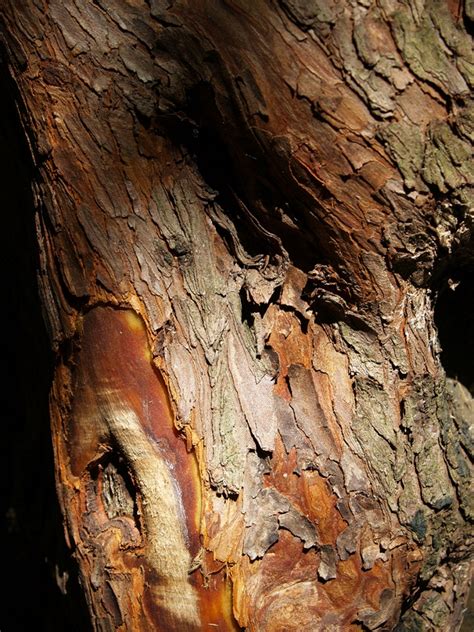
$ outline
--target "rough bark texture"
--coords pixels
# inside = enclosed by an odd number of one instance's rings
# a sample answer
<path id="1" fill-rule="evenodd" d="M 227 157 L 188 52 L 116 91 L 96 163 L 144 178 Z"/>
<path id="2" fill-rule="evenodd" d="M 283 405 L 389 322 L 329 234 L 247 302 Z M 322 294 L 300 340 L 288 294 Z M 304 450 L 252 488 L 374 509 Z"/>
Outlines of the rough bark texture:
<path id="1" fill-rule="evenodd" d="M 4 36 L 9 63 L 19 91 L 18 104 L 36 164 L 37 232 L 42 254 L 40 287 L 57 361 L 50 403 L 58 485 L 68 540 L 79 564 L 94 627 L 98 630 L 375 630 L 456 630 L 461 623 L 469 579 L 473 399 L 463 384 L 444 376 L 433 314 L 433 285 L 447 270 L 472 263 L 473 52 L 467 31 L 474 18 L 472 2 L 437 1 L 169 0 L 2 0 Z"/>

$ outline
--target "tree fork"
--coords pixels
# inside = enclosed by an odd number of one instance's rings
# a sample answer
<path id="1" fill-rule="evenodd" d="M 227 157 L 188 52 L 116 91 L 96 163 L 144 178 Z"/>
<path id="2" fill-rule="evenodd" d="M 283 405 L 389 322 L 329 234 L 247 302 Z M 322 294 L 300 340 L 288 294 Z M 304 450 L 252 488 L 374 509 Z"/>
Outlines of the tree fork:
<path id="1" fill-rule="evenodd" d="M 57 360 L 50 400 L 57 484 L 69 544 L 77 560 L 95 630 L 365 630 L 458 630 L 469 585 L 473 509 L 470 493 L 474 407 L 470 391 L 441 367 L 434 298 L 460 272 L 472 271 L 472 86 L 471 5 L 432 0 L 422 4 L 395 0 L 370 3 L 274 1 L 116 1 L 2 0 L 2 32 L 10 70 L 18 89 L 17 103 L 36 166 L 37 234 L 41 252 L 40 291 Z"/>

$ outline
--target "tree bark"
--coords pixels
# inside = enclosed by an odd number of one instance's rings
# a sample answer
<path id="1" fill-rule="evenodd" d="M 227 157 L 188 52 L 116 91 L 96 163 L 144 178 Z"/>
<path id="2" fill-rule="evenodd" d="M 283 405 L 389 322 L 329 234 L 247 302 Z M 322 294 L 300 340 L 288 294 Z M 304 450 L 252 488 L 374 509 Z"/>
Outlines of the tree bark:
<path id="1" fill-rule="evenodd" d="M 443 371 L 434 314 L 435 292 L 455 269 L 472 265 L 473 54 L 468 32 L 474 16 L 471 2 L 381 0 L 377 2 L 126 0 L 2 0 L 3 33 L 8 62 L 18 90 L 17 101 L 36 167 L 37 234 L 41 250 L 40 289 L 57 363 L 50 398 L 57 485 L 69 544 L 78 562 L 95 630 L 458 630 L 469 585 L 473 508 L 470 490 L 474 404 L 468 389 Z"/>

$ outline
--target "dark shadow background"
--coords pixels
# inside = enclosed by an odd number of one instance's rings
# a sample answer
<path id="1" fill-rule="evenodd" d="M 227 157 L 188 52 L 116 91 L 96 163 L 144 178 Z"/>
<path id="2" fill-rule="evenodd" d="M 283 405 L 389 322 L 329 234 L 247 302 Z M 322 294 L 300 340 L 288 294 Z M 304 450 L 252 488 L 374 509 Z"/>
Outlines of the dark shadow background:
<path id="1" fill-rule="evenodd" d="M 446 281 L 439 290 L 435 306 L 435 320 L 442 349 L 441 358 L 442 363 L 448 377 L 459 380 L 474 396 L 474 270 L 473 264 L 463 265 L 455 262 L 455 266 L 450 275 L 453 282 L 450 287 Z"/>
<path id="2" fill-rule="evenodd" d="M 2 544 L 2 578 L 0 617 L 0 632 L 33 631 L 88 631 L 90 627 L 75 568 L 64 542 L 62 522 L 56 497 L 48 413 L 48 396 L 53 366 L 37 292 L 38 253 L 35 237 L 34 208 L 30 185 L 34 171 L 25 137 L 17 114 L 15 89 L 0 56 L 0 263 L 2 292 L 0 338 L 1 363 L 0 400 L 0 443 L 2 447 L 0 462 L 0 540 Z M 65 572 L 68 576 L 65 595 L 59 590 L 55 575 L 65 578 Z"/>

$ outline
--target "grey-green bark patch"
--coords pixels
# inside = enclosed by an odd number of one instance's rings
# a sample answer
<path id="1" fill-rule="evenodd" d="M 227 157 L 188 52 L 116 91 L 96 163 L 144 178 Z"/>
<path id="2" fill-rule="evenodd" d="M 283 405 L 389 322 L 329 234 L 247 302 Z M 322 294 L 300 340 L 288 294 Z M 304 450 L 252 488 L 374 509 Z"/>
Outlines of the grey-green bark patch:
<path id="1" fill-rule="evenodd" d="M 420 489 L 413 463 L 407 463 L 407 473 L 402 479 L 402 489 L 398 501 L 399 514 L 401 523 L 409 527 L 414 534 L 415 540 L 422 542 L 426 536 L 429 526 L 427 519 L 430 513 L 428 509 L 424 507 L 420 496 Z M 405 459 L 409 458 L 407 453 Z"/>
<path id="2" fill-rule="evenodd" d="M 458 188 L 467 184 L 474 184 L 474 163 L 472 157 L 472 148 L 470 144 L 458 137 L 447 123 L 436 123 L 431 126 L 429 132 L 429 141 L 426 145 L 422 174 L 425 181 L 429 184 L 435 185 L 441 192 L 445 193 L 449 190 Z"/>
<path id="3" fill-rule="evenodd" d="M 448 606 L 444 600 L 440 598 L 439 593 L 433 590 L 425 592 L 425 593 L 420 601 L 422 602 L 418 605 L 420 612 L 424 614 L 426 618 L 432 622 L 436 629 L 440 630 L 445 629 L 450 613 Z"/>
<path id="4" fill-rule="evenodd" d="M 424 620 L 421 616 L 412 610 L 409 610 L 403 617 L 400 623 L 396 627 L 394 632 L 433 632 L 432 627 L 429 623 Z"/>
<path id="5" fill-rule="evenodd" d="M 421 79 L 435 85 L 448 95 L 456 95 L 467 94 L 469 89 L 462 75 L 457 68 L 455 62 L 443 41 L 440 34 L 431 21 L 429 13 L 425 13 L 419 23 L 415 22 L 411 12 L 406 10 L 397 12 L 393 17 L 392 29 L 396 43 L 404 59 L 414 74 Z"/>
<path id="6" fill-rule="evenodd" d="M 430 506 L 438 510 L 450 506 L 453 501 L 446 469 L 440 448 L 436 438 L 425 444 L 415 461 L 417 473 L 420 480 L 422 499 Z"/>
<path id="7" fill-rule="evenodd" d="M 262 374 L 258 365 L 253 359 L 245 345 L 245 339 L 236 332 L 229 335 L 229 342 L 227 346 L 227 362 L 231 376 L 243 395 L 239 395 L 240 406 L 254 438 L 262 450 L 269 452 L 273 450 L 278 427 L 278 422 L 275 407 L 275 396 L 273 392 L 274 383 L 271 376 Z"/>
<path id="8" fill-rule="evenodd" d="M 387 81 L 398 90 L 405 88 L 412 80 L 412 76 L 405 67 L 397 51 L 379 46 L 382 40 L 389 42 L 391 38 L 388 26 L 381 17 L 379 12 L 373 3 L 368 13 L 361 17 L 355 12 L 355 23 L 353 31 L 353 37 L 358 56 L 365 66 Z M 393 95 L 391 89 L 389 94 Z"/>
<path id="9" fill-rule="evenodd" d="M 427 524 L 425 512 L 421 509 L 418 509 L 409 524 L 410 527 L 414 532 L 418 541 L 422 542 L 425 538 L 427 531 Z"/>
<path id="10" fill-rule="evenodd" d="M 189 300 L 180 305 L 182 312 L 180 316 L 187 320 L 187 330 L 200 341 L 205 352 L 207 361 L 211 363 L 215 361 L 222 345 L 230 316 L 229 304 L 235 303 L 234 297 L 229 301 L 226 296 L 233 291 L 237 292 L 237 284 L 221 269 L 216 267 L 215 260 L 216 254 L 212 246 L 213 240 L 206 217 L 194 212 L 195 197 L 182 182 L 170 191 L 157 188 L 153 194 L 160 214 L 155 217 L 169 248 L 175 257 L 175 264 L 181 271 Z"/>
<path id="11" fill-rule="evenodd" d="M 388 151 L 400 170 L 404 178 L 406 186 L 411 189 L 415 188 L 419 189 L 421 184 L 419 175 L 423 161 L 425 149 L 425 139 L 420 127 L 410 123 L 405 120 L 392 123 L 385 128 L 380 135 L 385 144 Z"/>
<path id="12" fill-rule="evenodd" d="M 447 3 L 443 0 L 432 0 L 432 9 L 430 12 L 430 17 L 433 24 L 440 34 L 443 41 L 453 54 L 458 69 L 468 84 L 472 87 L 474 84 L 474 55 L 471 37 L 453 21 L 452 16 Z"/>
<path id="13" fill-rule="evenodd" d="M 395 463 L 395 451 L 394 447 L 396 440 L 392 424 L 393 417 L 390 413 L 390 406 L 386 393 L 372 381 L 356 378 L 354 384 L 356 404 L 356 413 L 353 420 L 352 429 L 360 448 L 360 454 L 366 461 L 373 472 L 380 485 L 379 493 L 386 497 L 390 507 L 395 511 L 398 485 L 394 475 Z"/>
<path id="14" fill-rule="evenodd" d="M 221 360 L 210 368 L 209 373 L 211 378 L 212 420 L 212 425 L 214 436 L 214 443 L 221 447 L 214 452 L 220 461 L 213 463 L 211 468 L 212 472 L 213 483 L 219 490 L 238 494 L 242 486 L 247 448 L 247 442 L 241 426 L 245 426 L 243 413 L 240 408 L 239 399 L 225 363 Z"/>
<path id="15" fill-rule="evenodd" d="M 374 67 L 380 59 L 381 55 L 379 48 L 372 45 L 371 39 L 367 37 L 367 24 L 365 20 L 361 20 L 356 22 L 353 35 L 354 41 L 359 57 L 367 67 Z"/>
<path id="16" fill-rule="evenodd" d="M 466 15 L 469 19 L 469 20 L 474 21 L 474 0 L 466 0 L 464 6 L 464 8 Z"/>
<path id="17" fill-rule="evenodd" d="M 374 335 L 361 331 L 353 329 L 344 323 L 340 323 L 340 331 L 343 339 L 347 346 L 347 353 L 349 360 L 350 370 L 353 375 L 364 378 L 370 378 L 380 384 L 384 384 L 383 363 L 383 358 L 378 340 Z"/>
<path id="18" fill-rule="evenodd" d="M 444 415 L 441 419 L 441 435 L 450 469 L 450 475 L 455 484 L 461 511 L 469 520 L 474 521 L 474 498 L 472 492 L 473 469 L 472 462 L 474 454 L 474 400 L 468 390 L 461 384 L 454 380 L 447 380 L 446 387 L 450 414 Z"/>
<path id="19" fill-rule="evenodd" d="M 474 100 L 470 100 L 463 109 L 458 116 L 455 122 L 455 125 L 457 129 L 463 137 L 472 142 L 474 142 Z"/>
<path id="20" fill-rule="evenodd" d="M 421 494 L 424 502 L 434 509 L 441 509 L 449 506 L 453 501 L 453 488 L 449 477 L 440 442 L 440 416 L 446 414 L 444 402 L 445 398 L 444 381 L 435 382 L 429 375 L 415 381 L 405 400 L 403 420 L 403 427 L 408 429 L 412 450 L 415 455 L 415 465 L 421 490 Z"/>
<path id="21" fill-rule="evenodd" d="M 375 72 L 366 68 L 360 59 L 352 38 L 352 21 L 346 16 L 339 18 L 333 31 L 334 42 L 337 47 L 344 69 L 350 78 L 354 88 L 366 103 L 374 114 L 383 117 L 390 116 L 395 108 L 394 98 L 395 91 L 391 84 L 386 81 Z"/>

